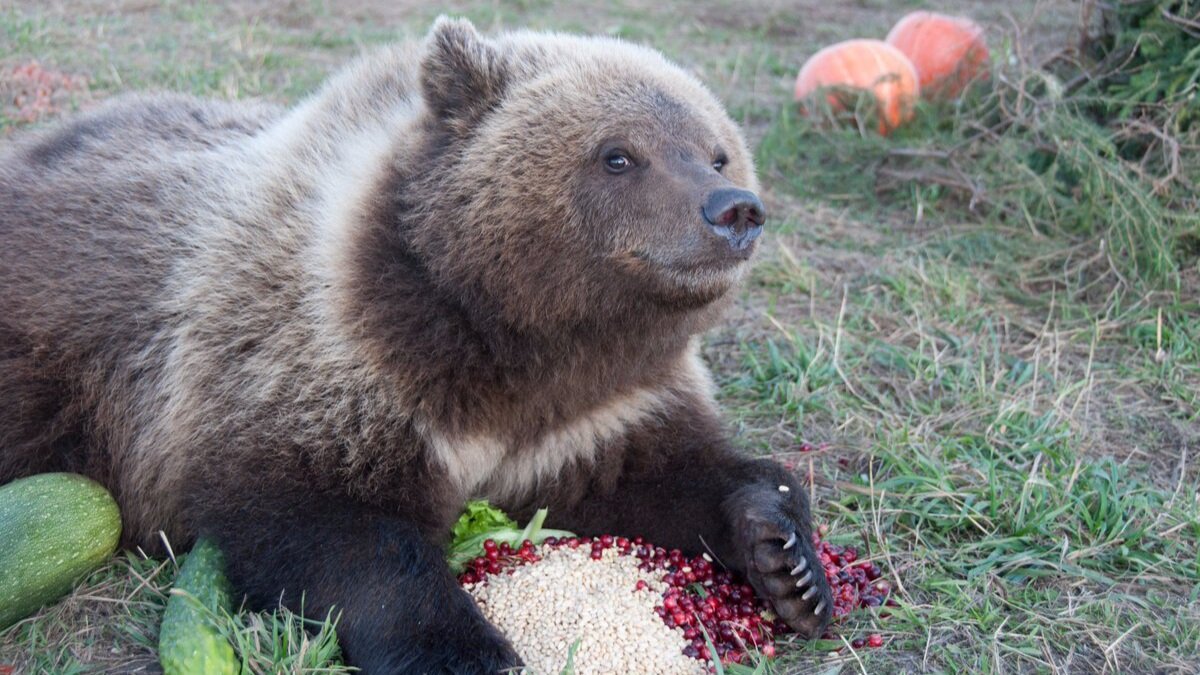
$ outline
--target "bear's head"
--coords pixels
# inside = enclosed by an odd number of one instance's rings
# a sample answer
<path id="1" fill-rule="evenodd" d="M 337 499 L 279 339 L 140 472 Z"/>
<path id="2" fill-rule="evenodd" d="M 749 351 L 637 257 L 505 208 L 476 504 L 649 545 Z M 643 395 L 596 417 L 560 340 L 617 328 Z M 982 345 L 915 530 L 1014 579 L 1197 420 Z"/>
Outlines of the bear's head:
<path id="1" fill-rule="evenodd" d="M 409 243 L 441 286 L 477 307 L 481 301 L 512 327 L 544 330 L 588 324 L 609 325 L 628 317 L 701 315 L 723 298 L 742 276 L 765 220 L 752 161 L 742 134 L 712 94 L 693 77 L 653 50 L 614 39 L 522 32 L 485 39 L 467 21 L 439 19 L 425 42 L 419 73 L 424 107 L 419 146 L 407 162 L 409 177 L 423 186 L 422 224 L 411 231 Z"/>

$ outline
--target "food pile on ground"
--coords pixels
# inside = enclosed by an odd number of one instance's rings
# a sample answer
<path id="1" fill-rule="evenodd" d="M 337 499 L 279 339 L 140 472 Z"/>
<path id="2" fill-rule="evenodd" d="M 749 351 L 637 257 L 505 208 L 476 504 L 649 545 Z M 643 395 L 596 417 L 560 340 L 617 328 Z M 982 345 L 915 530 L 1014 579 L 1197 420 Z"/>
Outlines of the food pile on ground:
<path id="1" fill-rule="evenodd" d="M 515 546 L 489 539 L 483 542 L 483 554 L 466 562 L 458 579 L 493 623 L 510 639 L 533 673 L 544 675 L 560 672 L 569 659 L 575 674 L 614 672 L 685 674 L 710 672 L 714 658 L 725 664 L 751 662 L 776 654 L 775 637 L 791 631 L 745 583 L 730 572 L 722 570 L 706 555 L 688 558 L 677 550 L 665 550 L 641 539 L 604 535 L 600 537 L 548 537 L 538 546 L 528 539 Z M 834 594 L 834 619 L 840 619 L 856 608 L 896 604 L 877 564 L 858 560 L 857 550 L 824 542 L 814 535 L 814 542 Z M 883 645 L 880 634 L 853 640 L 852 647 Z"/>
<path id="2" fill-rule="evenodd" d="M 824 541 L 820 537 L 828 532 L 827 526 L 822 525 L 819 529 L 820 535 L 814 534 L 813 539 L 818 556 L 822 564 L 834 598 L 833 617 L 835 623 L 856 609 L 899 605 L 891 596 L 891 584 L 882 578 L 882 570 L 873 562 L 860 560 L 857 549 L 850 546 L 844 547 Z M 876 648 L 883 646 L 883 637 L 878 634 L 872 634 L 864 638 L 854 638 L 850 643 L 855 650 L 864 647 Z M 886 618 L 890 615 L 886 612 L 880 612 L 880 618 Z M 823 639 L 832 639 L 834 635 L 826 634 Z"/>
<path id="3" fill-rule="evenodd" d="M 680 632 L 668 627 L 654 612 L 668 590 L 668 585 L 639 569 L 639 560 L 613 547 L 597 550 L 575 538 L 569 544 L 545 543 L 536 549 L 531 543 L 514 553 L 506 544 L 502 560 L 494 559 L 499 550 L 493 544 L 477 566 L 482 575 L 470 570 L 461 577 L 486 617 L 506 635 L 533 674 L 554 675 L 561 672 L 573 647 L 572 664 L 576 675 L 611 672 L 644 673 L 651 675 L 689 675 L 706 673 L 705 665 L 682 653 Z"/>

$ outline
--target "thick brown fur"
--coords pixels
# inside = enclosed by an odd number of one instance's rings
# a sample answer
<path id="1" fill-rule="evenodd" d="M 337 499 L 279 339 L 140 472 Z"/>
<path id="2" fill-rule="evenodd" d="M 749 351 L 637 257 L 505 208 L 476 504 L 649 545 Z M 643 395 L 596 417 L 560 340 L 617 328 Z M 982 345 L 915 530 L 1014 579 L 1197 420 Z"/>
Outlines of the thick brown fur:
<path id="1" fill-rule="evenodd" d="M 488 672 L 517 662 L 506 642 L 483 621 L 440 562 L 448 526 L 466 499 L 483 495 L 519 514 L 549 504 L 555 527 L 634 534 L 694 551 L 706 545 L 752 580 L 801 631 L 816 632 L 827 621 L 829 592 L 821 578 L 796 587 L 789 572 L 801 559 L 815 567 L 805 493 L 779 466 L 740 457 L 725 439 L 694 337 L 714 322 L 746 264 L 706 223 L 701 205 L 717 189 L 758 189 L 742 135 L 703 86 L 653 51 L 607 39 L 519 33 L 484 39 L 466 22 L 441 20 L 423 44 L 394 47 L 364 58 L 294 110 L 166 96 L 130 96 L 0 151 L 0 482 L 50 469 L 85 472 L 110 486 L 122 507 L 127 543 L 157 549 L 160 529 L 177 545 L 207 534 L 227 549 L 234 582 L 257 604 L 306 602 L 310 613 L 343 610 L 342 640 L 352 661 L 373 672 Z M 614 150 L 628 154 L 633 168 L 616 175 L 604 163 Z"/>

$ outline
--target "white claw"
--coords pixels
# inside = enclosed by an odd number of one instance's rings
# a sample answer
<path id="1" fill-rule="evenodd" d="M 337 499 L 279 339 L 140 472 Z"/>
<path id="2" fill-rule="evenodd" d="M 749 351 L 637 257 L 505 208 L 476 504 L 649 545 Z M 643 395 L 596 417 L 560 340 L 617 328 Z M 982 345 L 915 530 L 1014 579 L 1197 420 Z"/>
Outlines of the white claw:
<path id="1" fill-rule="evenodd" d="M 801 596 L 802 600 L 806 601 L 810 599 L 817 591 L 816 587 L 811 587 Z"/>
<path id="2" fill-rule="evenodd" d="M 787 542 L 783 545 L 783 549 L 787 550 L 791 548 L 796 544 L 797 540 L 797 536 L 795 532 L 793 532 Z"/>
<path id="3" fill-rule="evenodd" d="M 798 588 L 802 587 L 808 583 L 812 579 L 813 573 L 810 569 L 805 575 L 805 576 L 796 582 L 796 587 Z"/>
<path id="4" fill-rule="evenodd" d="M 814 610 L 814 615 L 819 616 L 824 608 L 826 603 L 823 598 L 818 604 Z"/>
<path id="5" fill-rule="evenodd" d="M 790 575 L 794 576 L 805 569 L 806 569 L 808 564 L 806 558 L 801 558 L 801 559 L 798 565 L 790 571 Z"/>

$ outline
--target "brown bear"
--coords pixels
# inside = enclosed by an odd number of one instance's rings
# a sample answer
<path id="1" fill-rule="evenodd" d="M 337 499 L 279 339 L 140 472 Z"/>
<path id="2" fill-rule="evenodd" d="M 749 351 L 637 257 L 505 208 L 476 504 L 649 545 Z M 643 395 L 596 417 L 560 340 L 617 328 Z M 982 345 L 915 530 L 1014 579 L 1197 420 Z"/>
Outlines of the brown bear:
<path id="1" fill-rule="evenodd" d="M 127 544 L 156 548 L 160 529 L 178 546 L 205 534 L 225 550 L 232 582 L 257 607 L 281 602 L 316 616 L 340 610 L 339 635 L 349 662 L 371 673 L 491 673 L 519 664 L 519 657 L 457 586 L 443 559 L 450 525 L 468 497 L 485 497 L 520 517 L 548 505 L 553 525 L 585 534 L 624 533 L 693 552 L 707 549 L 750 581 L 799 632 L 813 636 L 828 623 L 832 600 L 813 547 L 807 493 L 782 466 L 740 454 L 723 431 L 695 336 L 713 324 L 747 266 L 765 218 L 747 143 L 717 101 L 699 82 L 654 51 L 612 39 L 520 32 L 485 39 L 466 21 L 441 19 L 421 44 L 390 48 L 362 59 L 294 109 L 168 96 L 133 96 L 11 144 L 0 153 L 0 481 L 60 469 L 88 474 L 111 488 L 122 508 Z"/>

